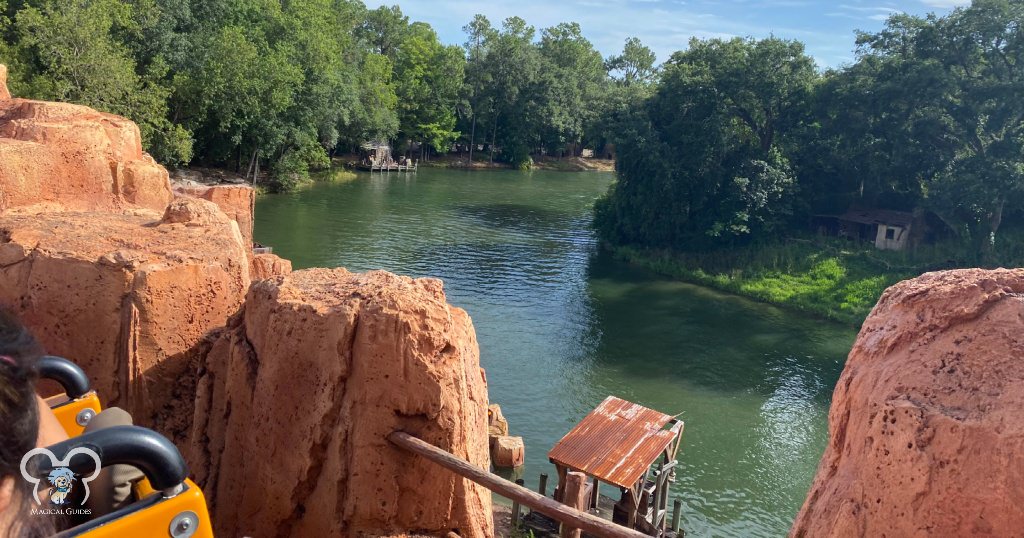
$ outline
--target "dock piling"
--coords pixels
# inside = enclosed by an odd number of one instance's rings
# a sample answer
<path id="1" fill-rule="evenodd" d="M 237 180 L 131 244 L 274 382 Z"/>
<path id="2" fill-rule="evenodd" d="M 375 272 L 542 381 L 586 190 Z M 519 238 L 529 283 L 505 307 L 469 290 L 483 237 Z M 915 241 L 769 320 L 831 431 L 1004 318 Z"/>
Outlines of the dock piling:
<path id="1" fill-rule="evenodd" d="M 673 504 L 672 529 L 674 532 L 678 532 L 680 528 L 682 505 L 682 499 L 674 499 Z"/>
<path id="2" fill-rule="evenodd" d="M 585 474 L 571 471 L 566 473 L 565 493 L 563 501 L 564 503 L 574 509 L 585 512 L 588 500 L 585 487 L 587 478 Z M 581 538 L 583 532 L 579 529 L 562 521 L 560 532 L 560 538 Z"/>
<path id="3" fill-rule="evenodd" d="M 521 508 L 518 500 L 513 500 L 512 508 L 511 523 L 513 528 L 519 527 L 520 513 Z M 519 486 L 523 486 L 525 482 L 523 479 L 518 479 L 514 482 Z"/>
<path id="4" fill-rule="evenodd" d="M 539 480 L 538 493 L 541 495 L 546 497 L 546 491 L 548 476 L 549 475 L 545 473 L 541 473 Z"/>

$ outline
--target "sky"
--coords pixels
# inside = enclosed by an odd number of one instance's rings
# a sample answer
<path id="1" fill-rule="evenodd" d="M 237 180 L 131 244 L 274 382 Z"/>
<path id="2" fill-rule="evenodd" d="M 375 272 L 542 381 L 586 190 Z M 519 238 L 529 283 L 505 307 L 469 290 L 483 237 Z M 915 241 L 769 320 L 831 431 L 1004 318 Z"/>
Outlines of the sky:
<path id="1" fill-rule="evenodd" d="M 485 14 L 496 27 L 506 18 L 517 14 L 539 30 L 563 22 L 579 22 L 584 34 L 605 57 L 619 52 L 627 37 L 638 37 L 657 54 L 659 63 L 667 59 L 673 52 L 684 48 L 691 37 L 707 38 L 736 36 L 762 38 L 770 35 L 802 41 L 821 67 L 836 67 L 854 61 L 855 30 L 880 31 L 889 15 L 898 11 L 922 16 L 931 12 L 943 15 L 955 7 L 970 4 L 969 0 L 849 0 L 834 2 L 823 0 L 549 0 L 364 0 L 368 7 L 397 4 L 411 20 L 427 22 L 437 31 L 442 41 L 451 44 L 462 44 L 466 40 L 462 28 L 477 13 Z"/>

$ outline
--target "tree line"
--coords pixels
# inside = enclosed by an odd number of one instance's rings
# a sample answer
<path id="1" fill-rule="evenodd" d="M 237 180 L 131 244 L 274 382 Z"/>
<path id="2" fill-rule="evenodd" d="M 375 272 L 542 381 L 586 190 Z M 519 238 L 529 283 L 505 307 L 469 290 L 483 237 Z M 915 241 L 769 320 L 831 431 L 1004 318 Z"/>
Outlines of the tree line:
<path id="1" fill-rule="evenodd" d="M 984 253 L 996 248 L 1002 222 L 1021 218 L 1024 171 L 1024 4 L 1019 0 L 975 0 L 970 7 L 958 8 L 945 17 L 894 14 L 880 32 L 857 34 L 857 61 L 837 69 L 819 70 L 799 42 L 772 37 L 767 39 L 693 40 L 665 63 L 647 98 L 620 109 L 612 120 L 618 152 L 618 181 L 596 207 L 596 224 L 602 236 L 615 243 L 686 251 L 772 240 L 806 225 L 813 214 L 838 214 L 853 206 L 929 212 L 941 220 L 943 232 Z"/>
<path id="2" fill-rule="evenodd" d="M 353 0 L 0 0 L 0 61 L 9 65 L 11 89 L 19 96 L 79 103 L 131 118 L 139 124 L 147 150 L 169 167 L 196 164 L 231 168 L 248 177 L 269 175 L 277 188 L 287 189 L 307 176 L 309 170 L 328 166 L 333 153 L 355 151 L 363 141 L 394 141 L 397 152 L 446 153 L 457 143 L 462 151 L 484 147 L 486 158 L 529 167 L 531 154 L 577 152 L 586 144 L 603 144 L 610 135 L 602 110 L 623 101 L 624 88 L 652 76 L 655 56 L 635 39 L 628 42 L 623 54 L 605 61 L 573 22 L 538 31 L 516 16 L 496 26 L 479 14 L 466 27 L 466 45 L 444 45 L 429 24 L 410 21 L 397 6 L 371 10 Z"/>

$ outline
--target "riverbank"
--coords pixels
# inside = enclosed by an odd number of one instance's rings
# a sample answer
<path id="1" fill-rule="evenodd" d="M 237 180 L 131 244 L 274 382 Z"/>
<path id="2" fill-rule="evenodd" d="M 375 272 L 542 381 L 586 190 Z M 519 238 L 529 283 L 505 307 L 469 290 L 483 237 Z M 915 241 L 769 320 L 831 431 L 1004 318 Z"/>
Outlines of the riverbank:
<path id="1" fill-rule="evenodd" d="M 792 240 L 785 243 L 770 246 L 744 247 L 708 253 L 686 253 L 610 245 L 604 245 L 616 258 L 670 277 L 747 297 L 759 301 L 857 327 L 862 323 L 887 287 L 931 269 L 900 265 L 891 254 L 859 248 L 844 242 Z"/>
<path id="2" fill-rule="evenodd" d="M 544 156 L 533 158 L 531 169 L 535 170 L 569 172 L 586 172 L 590 171 L 605 172 L 613 172 L 615 168 L 615 161 L 611 159 L 576 157 L 556 157 Z M 474 155 L 474 159 L 471 163 L 467 154 L 449 154 L 437 156 L 433 156 L 428 160 L 417 160 L 418 166 L 424 168 L 456 169 L 473 170 L 503 170 L 516 169 L 511 164 L 502 162 L 489 162 L 486 153 L 481 152 Z M 358 160 L 358 155 L 335 158 L 335 162 L 342 161 L 349 167 L 353 167 Z"/>
<path id="3" fill-rule="evenodd" d="M 210 167 L 188 167 L 171 170 L 170 177 L 173 184 L 185 186 L 245 185 L 253 186 L 259 194 L 265 193 L 270 185 L 270 179 L 263 173 L 254 183 L 251 179 L 226 169 Z M 326 170 L 311 171 L 308 178 L 296 183 L 295 188 L 312 185 L 317 182 L 340 182 L 353 180 L 358 177 L 355 171 L 347 169 L 339 163 Z"/>
<path id="4" fill-rule="evenodd" d="M 615 171 L 615 160 L 607 159 L 576 157 L 546 157 L 534 157 L 531 168 L 535 170 L 570 172 L 583 172 L 590 171 L 611 172 Z M 482 160 L 475 156 L 473 162 L 468 161 L 468 156 L 456 154 L 432 158 L 428 161 L 420 161 L 420 166 L 436 168 L 446 168 L 476 170 L 496 169 L 500 170 L 515 169 L 511 164 L 500 162 L 489 162 L 486 158 Z"/>

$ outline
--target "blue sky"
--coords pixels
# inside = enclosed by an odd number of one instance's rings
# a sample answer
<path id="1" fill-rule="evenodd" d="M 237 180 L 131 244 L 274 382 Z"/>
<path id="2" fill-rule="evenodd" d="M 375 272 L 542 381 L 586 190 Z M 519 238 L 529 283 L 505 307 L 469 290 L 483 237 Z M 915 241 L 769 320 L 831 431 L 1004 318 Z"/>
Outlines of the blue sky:
<path id="1" fill-rule="evenodd" d="M 720 1 L 698 0 L 423 0 L 386 1 L 364 0 L 369 8 L 397 3 L 410 18 L 431 23 L 444 42 L 460 44 L 466 41 L 461 29 L 477 12 L 486 15 L 496 27 L 506 17 L 518 14 L 539 29 L 567 21 L 579 22 L 585 34 L 605 56 L 618 52 L 627 37 L 637 36 L 657 53 L 659 63 L 673 52 L 684 48 L 690 37 L 775 36 L 803 41 L 809 52 L 822 67 L 836 66 L 853 61 L 854 30 L 876 31 L 881 28 L 889 14 L 900 11 L 920 15 L 932 12 L 944 14 L 956 6 L 969 4 L 969 0 L 906 0 L 902 1 L 850 0 L 835 2 L 820 0 L 742 0 Z"/>

